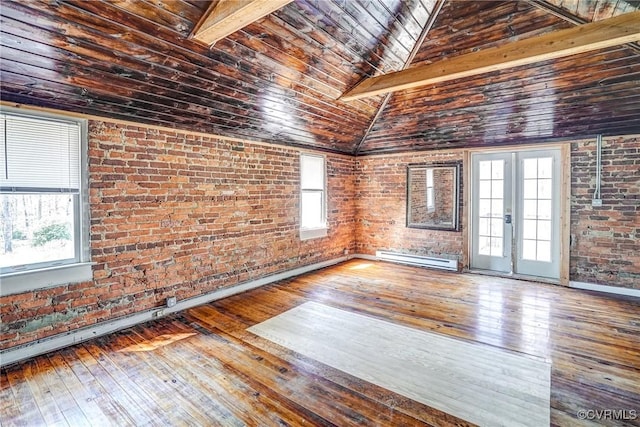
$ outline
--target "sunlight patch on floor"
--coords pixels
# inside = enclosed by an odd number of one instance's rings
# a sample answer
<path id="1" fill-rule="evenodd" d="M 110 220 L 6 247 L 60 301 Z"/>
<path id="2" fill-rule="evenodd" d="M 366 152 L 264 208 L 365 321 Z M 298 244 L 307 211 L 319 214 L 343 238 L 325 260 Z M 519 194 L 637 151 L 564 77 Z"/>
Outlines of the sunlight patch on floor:
<path id="1" fill-rule="evenodd" d="M 161 335 L 150 340 L 144 342 L 131 345 L 119 350 L 119 352 L 146 352 L 155 350 L 159 348 L 164 347 L 176 342 L 190 337 L 196 335 L 196 333 L 181 333 L 177 334 L 167 334 Z"/>

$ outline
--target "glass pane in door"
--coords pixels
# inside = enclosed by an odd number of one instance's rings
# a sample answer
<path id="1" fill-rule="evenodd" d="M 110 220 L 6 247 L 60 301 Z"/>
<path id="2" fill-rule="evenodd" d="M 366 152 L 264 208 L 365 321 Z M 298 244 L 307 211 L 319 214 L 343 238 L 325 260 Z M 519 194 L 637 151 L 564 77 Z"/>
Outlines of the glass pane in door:
<path id="1" fill-rule="evenodd" d="M 503 192 L 504 186 L 504 160 L 478 161 L 479 173 L 479 181 L 478 185 L 479 197 L 479 202 L 478 253 L 483 255 L 503 257 L 503 224 L 502 220 L 503 216 L 504 196 Z"/>
<path id="2" fill-rule="evenodd" d="M 528 158 L 523 160 L 523 202 L 522 259 L 527 260 L 547 262 L 551 262 L 551 243 L 552 195 L 553 157 L 542 157 L 540 158 Z"/>

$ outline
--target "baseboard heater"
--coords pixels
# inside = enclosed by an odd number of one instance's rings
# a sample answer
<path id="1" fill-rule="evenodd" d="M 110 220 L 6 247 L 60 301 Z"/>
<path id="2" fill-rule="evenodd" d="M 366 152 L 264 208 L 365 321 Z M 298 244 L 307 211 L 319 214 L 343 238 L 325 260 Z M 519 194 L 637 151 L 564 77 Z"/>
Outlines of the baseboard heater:
<path id="1" fill-rule="evenodd" d="M 458 271 L 458 261 L 453 259 L 447 259 L 423 256 L 378 250 L 376 253 L 376 257 L 382 260 L 386 260 L 406 264 L 427 267 L 453 271 Z"/>

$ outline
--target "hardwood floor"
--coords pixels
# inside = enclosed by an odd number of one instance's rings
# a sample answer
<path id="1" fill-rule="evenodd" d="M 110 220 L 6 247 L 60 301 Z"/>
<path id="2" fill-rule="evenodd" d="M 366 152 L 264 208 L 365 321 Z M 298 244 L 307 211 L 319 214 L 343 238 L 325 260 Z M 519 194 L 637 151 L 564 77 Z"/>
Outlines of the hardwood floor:
<path id="1" fill-rule="evenodd" d="M 552 363 L 551 382 L 551 420 L 553 425 L 640 425 L 640 300 L 627 297 L 616 297 L 547 285 L 484 276 L 448 273 L 387 263 L 355 260 L 222 300 L 14 365 L 0 371 L 0 425 L 27 425 L 255 425 L 428 425 L 449 426 L 469 423 L 294 353 L 246 331 L 246 329 L 309 300 L 407 326 L 550 359 Z M 583 414 L 601 419 L 578 419 Z"/>
<path id="2" fill-rule="evenodd" d="M 306 302 L 294 308 L 251 327 L 248 331 L 314 360 L 411 399 L 473 423 L 486 426 L 537 427 L 550 424 L 550 361 L 532 356 L 422 330 L 313 302 Z"/>

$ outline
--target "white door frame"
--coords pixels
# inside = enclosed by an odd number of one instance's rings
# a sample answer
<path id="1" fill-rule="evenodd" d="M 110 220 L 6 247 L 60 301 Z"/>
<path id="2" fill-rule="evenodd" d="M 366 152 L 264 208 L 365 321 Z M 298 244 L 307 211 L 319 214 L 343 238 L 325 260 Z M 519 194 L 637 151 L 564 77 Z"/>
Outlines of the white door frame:
<path id="1" fill-rule="evenodd" d="M 550 143 L 530 144 L 518 146 L 508 146 L 493 148 L 477 148 L 465 150 L 464 157 L 464 182 L 463 186 L 465 206 L 464 222 L 463 226 L 466 230 L 463 235 L 464 243 L 464 252 L 463 257 L 466 271 L 483 272 L 478 270 L 471 270 L 470 264 L 473 240 L 472 235 L 473 231 L 472 227 L 473 221 L 471 185 L 473 178 L 471 168 L 471 153 L 489 153 L 546 150 L 560 149 L 560 215 L 559 228 L 560 238 L 559 242 L 560 248 L 560 273 L 558 281 L 534 276 L 515 275 L 507 274 L 503 276 L 530 279 L 546 282 L 557 283 L 569 287 L 570 236 L 571 175 L 571 143 Z M 499 273 L 488 272 L 492 275 L 503 275 Z"/>

